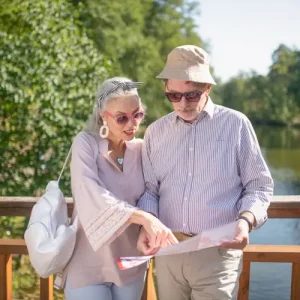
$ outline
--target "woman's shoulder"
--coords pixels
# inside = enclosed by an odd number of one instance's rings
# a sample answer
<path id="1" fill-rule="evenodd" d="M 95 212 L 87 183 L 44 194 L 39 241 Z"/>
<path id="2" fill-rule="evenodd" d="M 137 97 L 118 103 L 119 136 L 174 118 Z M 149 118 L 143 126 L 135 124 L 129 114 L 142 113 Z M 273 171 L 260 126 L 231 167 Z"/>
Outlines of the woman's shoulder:
<path id="1" fill-rule="evenodd" d="M 92 134 L 82 131 L 80 132 L 75 136 L 74 141 L 79 142 L 90 142 L 88 143 L 94 142 L 92 141 L 96 139 L 95 138 Z"/>
<path id="2" fill-rule="evenodd" d="M 134 138 L 134 139 L 128 142 L 127 143 L 127 147 L 130 147 L 132 149 L 136 149 L 137 151 L 141 151 L 142 146 L 143 142 L 143 139 L 139 138 Z"/>
<path id="3" fill-rule="evenodd" d="M 77 134 L 73 141 L 73 147 L 79 148 L 83 149 L 82 148 L 86 149 L 87 148 L 91 148 L 93 149 L 98 147 L 98 143 L 96 137 L 92 134 L 82 131 Z"/>

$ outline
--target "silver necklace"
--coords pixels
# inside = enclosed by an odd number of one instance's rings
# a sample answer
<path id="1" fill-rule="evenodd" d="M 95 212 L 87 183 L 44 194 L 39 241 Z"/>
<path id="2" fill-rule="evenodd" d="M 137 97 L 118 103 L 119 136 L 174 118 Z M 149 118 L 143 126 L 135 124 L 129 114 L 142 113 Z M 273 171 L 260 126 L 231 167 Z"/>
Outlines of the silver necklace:
<path id="1" fill-rule="evenodd" d="M 109 150 L 111 150 L 114 155 L 117 159 L 117 162 L 121 165 L 123 165 L 124 159 L 124 157 L 118 157 L 112 148 L 109 146 Z"/>

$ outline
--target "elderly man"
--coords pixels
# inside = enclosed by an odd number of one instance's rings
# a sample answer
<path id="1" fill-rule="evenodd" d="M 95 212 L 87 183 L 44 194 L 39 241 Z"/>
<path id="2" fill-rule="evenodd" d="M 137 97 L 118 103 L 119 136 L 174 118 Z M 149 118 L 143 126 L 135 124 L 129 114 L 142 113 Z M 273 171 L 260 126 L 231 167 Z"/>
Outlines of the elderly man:
<path id="1" fill-rule="evenodd" d="M 156 77 L 163 80 L 165 85 L 165 95 L 173 105 L 174 111 L 153 123 L 146 130 L 143 149 L 143 166 L 146 185 L 146 189 L 139 202 L 139 207 L 155 215 L 174 232 L 178 240 L 182 241 L 204 230 L 215 228 L 236 220 L 236 235 L 233 241 L 214 247 L 189 253 L 156 257 L 156 267 L 159 298 L 163 300 L 237 299 L 238 280 L 242 264 L 242 249 L 249 243 L 249 232 L 263 225 L 267 219 L 267 210 L 273 191 L 273 181 L 263 157 L 253 128 L 247 117 L 239 112 L 213 103 L 209 96 L 212 85 L 216 84 L 210 73 L 208 54 L 201 48 L 185 44 L 170 51 L 164 70 Z M 155 252 L 157 245 L 166 243 L 164 234 L 159 237 L 157 243 L 148 243 L 145 231 L 141 229 L 138 248 L 146 254 Z"/>

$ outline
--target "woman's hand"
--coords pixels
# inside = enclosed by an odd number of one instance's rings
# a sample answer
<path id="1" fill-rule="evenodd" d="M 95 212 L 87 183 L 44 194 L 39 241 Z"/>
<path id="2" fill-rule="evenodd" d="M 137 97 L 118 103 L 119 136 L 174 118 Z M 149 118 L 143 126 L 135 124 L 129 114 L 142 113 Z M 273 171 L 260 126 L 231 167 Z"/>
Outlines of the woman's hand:
<path id="1" fill-rule="evenodd" d="M 179 242 L 178 241 L 170 229 L 163 224 L 160 220 L 151 214 L 150 213 L 146 213 L 145 220 L 142 225 L 147 234 L 149 245 L 151 247 L 164 247 L 169 246 L 172 244 L 176 244 Z"/>
<path id="2" fill-rule="evenodd" d="M 159 249 L 159 247 L 151 246 L 150 243 L 150 237 L 149 235 L 144 228 L 143 226 L 140 231 L 140 232 L 137 243 L 137 249 L 145 255 L 147 256 L 154 255 Z"/>
<path id="3" fill-rule="evenodd" d="M 169 246 L 172 244 L 177 244 L 178 242 L 176 238 L 173 234 L 171 230 L 164 225 L 160 220 L 153 215 L 149 213 L 142 210 L 135 210 L 127 222 L 131 224 L 137 224 L 142 225 L 147 234 L 148 243 L 150 247 L 164 247 Z"/>

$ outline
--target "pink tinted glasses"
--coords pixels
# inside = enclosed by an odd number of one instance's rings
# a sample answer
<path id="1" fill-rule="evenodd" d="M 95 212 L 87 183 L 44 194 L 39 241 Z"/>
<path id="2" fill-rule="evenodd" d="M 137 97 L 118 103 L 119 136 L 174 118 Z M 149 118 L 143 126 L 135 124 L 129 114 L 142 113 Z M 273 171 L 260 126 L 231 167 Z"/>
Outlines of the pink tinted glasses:
<path id="1" fill-rule="evenodd" d="M 132 114 L 124 114 L 126 113 L 119 114 L 115 116 L 110 113 L 107 111 L 104 113 L 106 114 L 114 119 L 118 125 L 125 125 L 131 120 L 134 122 L 139 122 L 143 119 L 145 115 L 145 111 L 141 110 Z"/>

